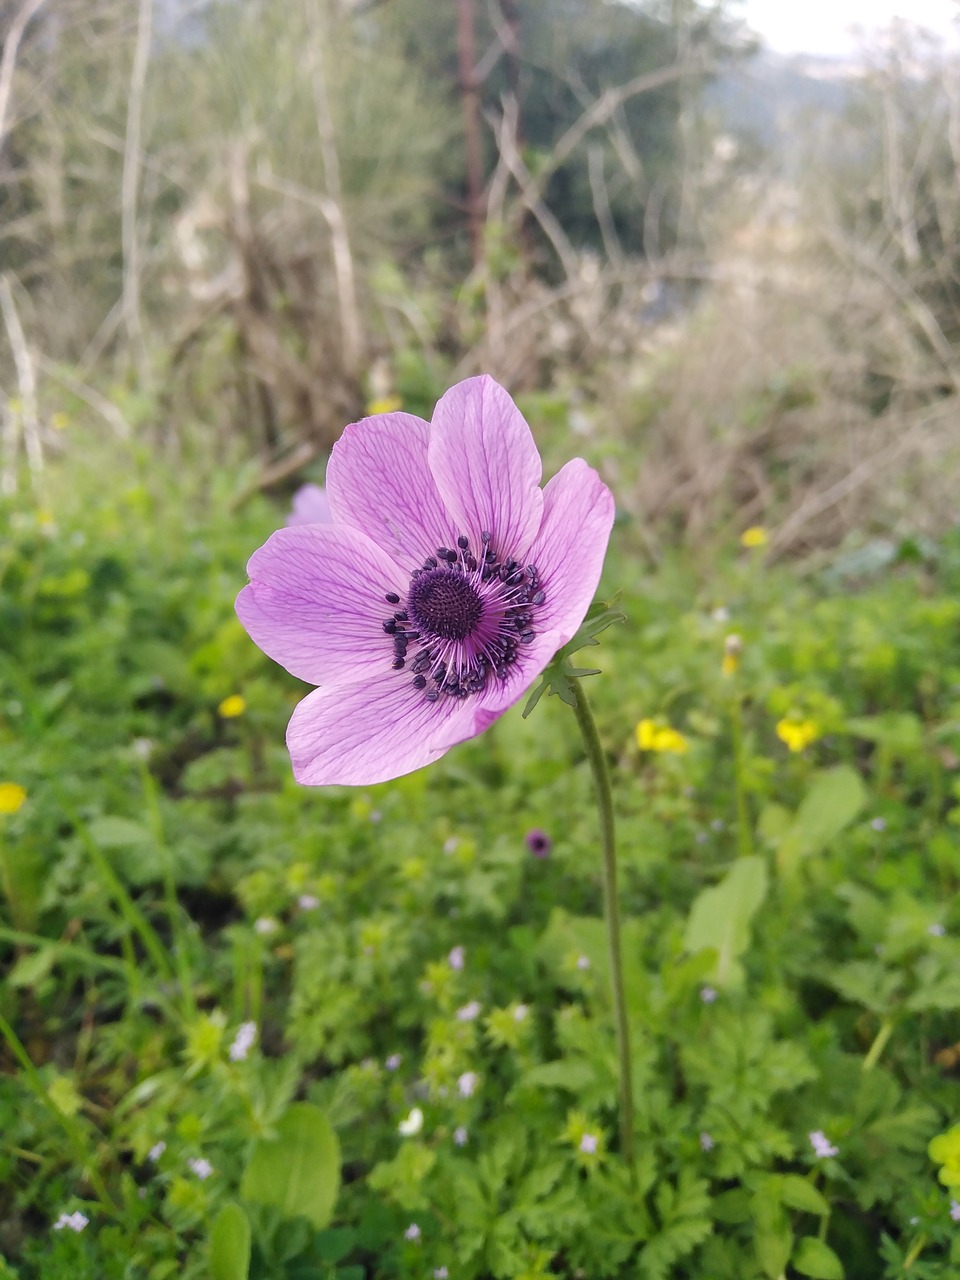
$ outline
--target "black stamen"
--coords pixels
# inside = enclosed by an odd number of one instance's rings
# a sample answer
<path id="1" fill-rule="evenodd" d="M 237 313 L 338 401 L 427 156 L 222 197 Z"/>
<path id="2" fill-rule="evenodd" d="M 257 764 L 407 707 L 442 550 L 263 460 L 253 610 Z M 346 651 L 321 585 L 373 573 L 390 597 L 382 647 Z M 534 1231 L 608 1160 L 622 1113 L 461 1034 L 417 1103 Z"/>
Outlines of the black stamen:
<path id="1" fill-rule="evenodd" d="M 395 593 L 391 592 L 386 594 L 385 598 L 388 603 L 395 604 L 400 604 L 400 596 Z"/>
<path id="2" fill-rule="evenodd" d="M 427 683 L 426 678 L 421 674 L 417 674 L 414 678 L 412 682 L 415 688 L 421 690 L 425 688 Z"/>
<path id="3" fill-rule="evenodd" d="M 457 545 L 462 550 L 466 550 L 469 545 L 469 539 L 464 535 L 460 535 L 457 540 Z"/>

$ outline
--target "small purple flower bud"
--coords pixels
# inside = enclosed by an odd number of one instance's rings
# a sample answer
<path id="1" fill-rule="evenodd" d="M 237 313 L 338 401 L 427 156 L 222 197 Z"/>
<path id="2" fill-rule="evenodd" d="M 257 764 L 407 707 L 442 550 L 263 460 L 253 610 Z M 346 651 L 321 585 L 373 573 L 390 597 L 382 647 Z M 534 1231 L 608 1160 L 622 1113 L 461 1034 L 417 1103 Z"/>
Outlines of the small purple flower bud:
<path id="1" fill-rule="evenodd" d="M 525 840 L 528 848 L 533 856 L 542 859 L 548 857 L 552 848 L 552 841 L 549 835 L 539 829 L 533 829 L 527 833 Z"/>

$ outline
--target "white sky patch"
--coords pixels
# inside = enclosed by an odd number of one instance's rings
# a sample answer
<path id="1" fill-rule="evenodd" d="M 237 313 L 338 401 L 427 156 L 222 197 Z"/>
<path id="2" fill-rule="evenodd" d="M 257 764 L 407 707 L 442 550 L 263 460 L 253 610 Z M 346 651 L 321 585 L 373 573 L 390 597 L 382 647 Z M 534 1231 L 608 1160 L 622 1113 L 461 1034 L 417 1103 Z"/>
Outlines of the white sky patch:
<path id="1" fill-rule="evenodd" d="M 868 39 L 898 18 L 914 26 L 929 29 L 953 49 L 960 48 L 960 7 L 955 0 L 805 0 L 801 5 L 789 0 L 743 0 L 733 10 L 777 52 L 786 54 L 803 53 L 827 56 L 844 56 L 856 50 L 866 35 Z"/>

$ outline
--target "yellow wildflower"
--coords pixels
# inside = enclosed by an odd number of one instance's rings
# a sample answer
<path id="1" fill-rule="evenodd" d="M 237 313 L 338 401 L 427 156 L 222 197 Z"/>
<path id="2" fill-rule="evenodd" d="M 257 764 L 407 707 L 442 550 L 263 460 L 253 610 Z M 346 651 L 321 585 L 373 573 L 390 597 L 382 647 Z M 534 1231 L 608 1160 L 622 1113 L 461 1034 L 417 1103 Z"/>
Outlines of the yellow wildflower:
<path id="1" fill-rule="evenodd" d="M 27 791 L 17 782 L 0 782 L 0 814 L 9 813 L 19 813 L 27 798 Z"/>
<path id="2" fill-rule="evenodd" d="M 0 815 L 11 815 L 17 813 L 26 801 L 27 791 L 20 785 L 11 781 L 0 782 Z"/>
<path id="3" fill-rule="evenodd" d="M 769 538 L 766 529 L 760 526 L 751 526 L 742 533 L 740 540 L 741 545 L 746 548 L 761 548 L 767 545 Z"/>
<path id="4" fill-rule="evenodd" d="M 366 409 L 368 415 L 376 415 L 394 412 L 402 409 L 402 400 L 395 395 L 375 398 L 368 402 Z"/>
<path id="5" fill-rule="evenodd" d="M 779 721 L 776 726 L 776 734 L 785 744 L 791 752 L 801 752 L 819 737 L 819 729 L 815 722 L 809 719 L 800 720 L 785 718 Z"/>
<path id="6" fill-rule="evenodd" d="M 726 637 L 724 648 L 724 652 L 721 667 L 722 674 L 727 677 L 733 676 L 739 669 L 742 650 L 742 642 L 739 636 L 735 634 L 731 634 Z"/>
<path id="7" fill-rule="evenodd" d="M 636 731 L 638 746 L 645 751 L 682 754 L 688 750 L 688 742 L 682 733 L 668 726 L 661 726 L 651 719 L 643 719 L 638 723 Z"/>
<path id="8" fill-rule="evenodd" d="M 53 428 L 58 431 L 63 431 L 69 426 L 71 421 L 70 417 L 66 412 L 60 411 L 56 411 L 51 416 L 50 423 Z"/>
<path id="9" fill-rule="evenodd" d="M 942 1185 L 950 1187 L 960 1186 L 960 1125 L 955 1125 L 950 1129 L 934 1137 L 928 1145 L 928 1156 L 936 1163 L 942 1166 L 939 1171 L 938 1178 Z"/>
<path id="10" fill-rule="evenodd" d="M 243 715 L 246 709 L 246 702 L 243 696 L 238 694 L 234 694 L 223 699 L 218 706 L 218 714 L 223 718 L 235 718 Z"/>

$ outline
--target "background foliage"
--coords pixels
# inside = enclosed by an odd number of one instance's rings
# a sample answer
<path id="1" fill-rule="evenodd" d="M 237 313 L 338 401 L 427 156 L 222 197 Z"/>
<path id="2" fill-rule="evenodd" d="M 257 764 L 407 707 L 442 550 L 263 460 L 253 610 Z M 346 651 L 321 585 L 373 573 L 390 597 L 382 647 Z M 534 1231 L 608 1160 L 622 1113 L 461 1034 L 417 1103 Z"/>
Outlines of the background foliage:
<path id="1" fill-rule="evenodd" d="M 329 1277 L 949 1277 L 957 1272 L 957 883 L 960 876 L 960 546 L 956 525 L 957 70 L 917 36 L 869 52 L 855 81 L 825 81 L 751 51 L 733 5 L 551 3 L 155 3 L 0 3 L 0 899 L 0 1278 Z M 551 474 L 574 452 L 599 467 L 617 495 L 618 518 L 601 594 L 621 591 L 626 624 L 605 633 L 591 692 L 615 782 L 635 1070 L 637 1175 L 632 1183 L 616 1149 L 616 1069 L 590 780 L 564 705 L 549 697 L 524 721 L 517 710 L 429 770 L 367 791 L 306 791 L 292 783 L 281 730 L 303 687 L 253 649 L 232 613 L 248 554 L 285 519 L 294 486 L 322 476 L 326 450 L 347 421 L 397 402 L 425 416 L 449 381 L 484 368 L 516 390 Z M 474 50 L 464 75 L 462 18 L 471 11 Z M 482 185 L 469 173 L 472 101 Z"/>

